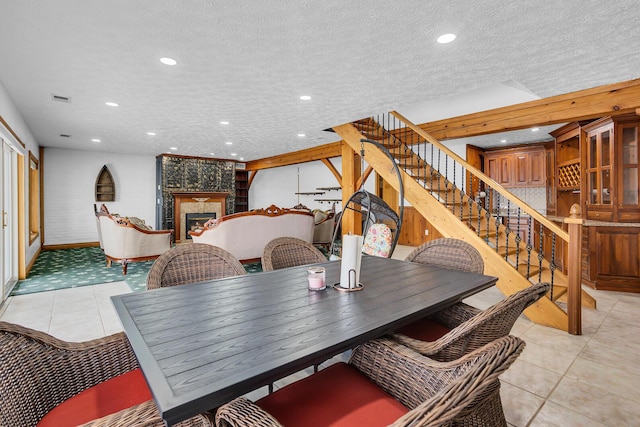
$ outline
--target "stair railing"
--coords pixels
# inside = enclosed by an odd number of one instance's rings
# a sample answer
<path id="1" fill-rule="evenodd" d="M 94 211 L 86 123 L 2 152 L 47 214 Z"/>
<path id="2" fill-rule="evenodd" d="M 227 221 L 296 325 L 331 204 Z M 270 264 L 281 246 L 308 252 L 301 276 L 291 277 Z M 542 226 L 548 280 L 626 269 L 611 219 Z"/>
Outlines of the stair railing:
<path id="1" fill-rule="evenodd" d="M 535 282 L 548 281 L 553 285 L 556 280 L 556 268 L 568 268 L 563 261 L 569 242 L 569 234 L 480 170 L 470 165 L 458 155 L 423 130 L 396 112 L 392 112 L 353 123 L 365 137 L 382 142 L 395 157 L 397 165 L 414 178 L 433 196 L 446 206 L 452 213 L 476 232 L 483 240 L 526 277 Z M 553 286 L 549 297 L 554 301 Z"/>

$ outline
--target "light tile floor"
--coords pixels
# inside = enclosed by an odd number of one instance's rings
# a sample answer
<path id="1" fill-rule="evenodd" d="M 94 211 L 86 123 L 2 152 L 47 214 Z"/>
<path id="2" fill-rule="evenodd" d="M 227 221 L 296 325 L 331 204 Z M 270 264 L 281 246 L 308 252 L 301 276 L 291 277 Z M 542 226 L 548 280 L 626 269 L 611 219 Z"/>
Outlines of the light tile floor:
<path id="1" fill-rule="evenodd" d="M 638 321 L 640 294 L 588 290 L 598 301 L 598 310 L 583 309 L 583 336 L 573 336 L 557 330 L 534 324 L 523 317 L 518 320 L 511 333 L 526 340 L 527 345 L 522 355 L 502 377 L 501 393 L 507 421 L 512 427 L 587 426 L 640 426 L 640 325 Z M 122 330 L 111 304 L 109 296 L 131 292 L 124 281 L 98 285 L 11 297 L 0 309 L 0 320 L 16 323 L 46 332 L 67 341 L 81 341 L 107 335 Z M 504 297 L 497 289 L 493 288 L 469 298 L 466 302 L 483 310 Z M 276 388 L 308 374 L 310 369 L 277 382 Z M 398 247 L 393 257 L 403 259 L 413 247 Z M 259 398 L 267 392 L 265 387 L 250 394 L 250 398 Z M 340 359 L 342 355 L 327 363 Z"/>

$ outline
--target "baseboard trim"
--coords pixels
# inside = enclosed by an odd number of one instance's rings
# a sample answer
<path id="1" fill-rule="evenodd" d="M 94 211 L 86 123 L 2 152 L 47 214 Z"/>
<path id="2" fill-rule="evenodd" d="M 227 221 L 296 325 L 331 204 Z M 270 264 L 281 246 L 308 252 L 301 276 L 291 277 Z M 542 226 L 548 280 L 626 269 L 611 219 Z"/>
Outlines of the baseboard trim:
<path id="1" fill-rule="evenodd" d="M 84 242 L 82 243 L 61 244 L 59 245 L 45 245 L 41 248 L 44 250 L 73 249 L 78 248 L 80 248 L 95 247 L 100 245 L 99 242 Z"/>

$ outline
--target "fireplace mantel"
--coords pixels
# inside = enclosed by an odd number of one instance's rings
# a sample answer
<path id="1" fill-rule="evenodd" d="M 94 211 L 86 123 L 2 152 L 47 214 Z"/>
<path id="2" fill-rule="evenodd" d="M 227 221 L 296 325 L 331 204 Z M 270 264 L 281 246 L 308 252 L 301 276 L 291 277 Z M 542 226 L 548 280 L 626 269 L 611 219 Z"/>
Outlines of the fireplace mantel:
<path id="1" fill-rule="evenodd" d="M 182 223 L 185 215 L 182 211 L 182 204 L 185 203 L 193 204 L 202 203 L 204 207 L 204 203 L 213 203 L 220 204 L 220 217 L 225 215 L 226 211 L 226 199 L 230 192 L 175 192 L 172 193 L 174 200 L 174 221 L 175 239 L 177 242 L 186 240 L 185 231 Z"/>

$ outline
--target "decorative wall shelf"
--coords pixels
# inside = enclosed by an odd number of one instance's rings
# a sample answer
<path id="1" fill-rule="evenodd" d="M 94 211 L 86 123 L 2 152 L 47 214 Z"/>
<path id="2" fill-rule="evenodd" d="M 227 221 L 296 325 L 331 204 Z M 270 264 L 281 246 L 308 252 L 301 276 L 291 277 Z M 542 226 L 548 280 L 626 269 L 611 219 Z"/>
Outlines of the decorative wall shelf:
<path id="1" fill-rule="evenodd" d="M 342 199 L 315 199 L 313 200 L 321 203 L 324 202 L 336 203 L 334 202 L 342 202 Z"/>
<path id="2" fill-rule="evenodd" d="M 340 191 L 341 189 L 341 187 L 337 186 L 339 187 L 320 187 L 316 188 L 317 190 L 332 191 Z"/>
<path id="3" fill-rule="evenodd" d="M 104 165 L 97 177 L 95 187 L 95 198 L 96 202 L 110 202 L 115 201 L 115 183 L 111 174 L 109 170 L 106 165 Z"/>
<path id="4" fill-rule="evenodd" d="M 300 195 L 322 195 L 326 193 L 324 192 L 297 192 L 293 194 Z"/>

